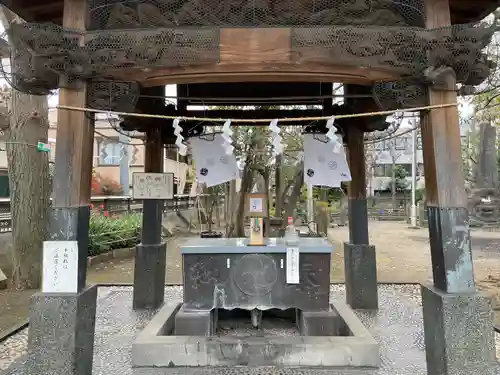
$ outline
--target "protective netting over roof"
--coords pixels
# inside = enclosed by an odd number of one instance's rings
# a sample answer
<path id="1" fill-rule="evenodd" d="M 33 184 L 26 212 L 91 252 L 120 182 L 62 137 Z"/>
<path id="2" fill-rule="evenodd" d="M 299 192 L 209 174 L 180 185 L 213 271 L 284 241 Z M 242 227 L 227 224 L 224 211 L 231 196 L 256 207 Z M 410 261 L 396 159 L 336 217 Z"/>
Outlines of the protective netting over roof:
<path id="1" fill-rule="evenodd" d="M 89 30 L 100 30 L 157 27 L 202 26 L 234 27 L 293 26 L 318 26 L 339 25 L 424 26 L 423 0 L 252 0 L 97 0 L 89 0 Z"/>
<path id="2" fill-rule="evenodd" d="M 6 77 L 17 90 L 33 94 L 46 94 L 60 87 L 66 87 L 81 79 L 92 83 L 89 92 L 89 104 L 96 109 L 124 111 L 133 110 L 138 97 L 138 85 L 134 82 L 123 82 L 129 73 L 131 78 L 139 71 L 162 68 L 180 68 L 204 65 L 216 65 L 220 60 L 220 35 L 222 26 L 290 26 L 291 64 L 314 62 L 329 66 L 339 65 L 368 68 L 386 72 L 400 78 L 400 82 L 379 82 L 374 87 L 374 96 L 383 109 L 407 108 L 426 101 L 427 85 L 435 85 L 446 74 L 453 74 L 458 84 L 477 85 L 487 78 L 494 66 L 482 52 L 498 27 L 478 24 L 455 25 L 450 27 L 430 30 L 422 28 L 423 16 L 421 0 L 293 0 L 133 0 L 127 1 L 105 0 L 89 0 L 92 31 L 80 32 L 54 25 L 29 23 L 13 24 L 8 28 L 7 33 L 11 48 L 11 67 Z"/>

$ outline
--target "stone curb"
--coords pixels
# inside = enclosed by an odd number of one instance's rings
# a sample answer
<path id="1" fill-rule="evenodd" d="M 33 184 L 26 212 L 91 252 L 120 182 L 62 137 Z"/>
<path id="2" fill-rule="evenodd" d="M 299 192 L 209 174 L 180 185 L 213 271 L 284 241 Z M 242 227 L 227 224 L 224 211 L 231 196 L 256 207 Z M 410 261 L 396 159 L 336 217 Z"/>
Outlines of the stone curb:
<path id="1" fill-rule="evenodd" d="M 10 337 L 16 334 L 28 326 L 30 320 L 26 319 L 0 332 L 0 343 L 1 343 Z"/>
<path id="2" fill-rule="evenodd" d="M 131 257 L 135 255 L 135 246 L 130 248 L 116 249 L 111 251 L 87 258 L 87 265 L 89 266 L 98 264 L 103 263 L 109 260 L 114 259 L 125 259 Z"/>

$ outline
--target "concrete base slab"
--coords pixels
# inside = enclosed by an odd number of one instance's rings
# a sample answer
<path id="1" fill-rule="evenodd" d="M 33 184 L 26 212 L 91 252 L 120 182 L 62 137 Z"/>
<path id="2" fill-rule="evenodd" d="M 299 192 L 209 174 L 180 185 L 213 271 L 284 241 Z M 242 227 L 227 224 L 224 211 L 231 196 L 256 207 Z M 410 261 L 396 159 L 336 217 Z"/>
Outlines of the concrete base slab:
<path id="1" fill-rule="evenodd" d="M 164 301 L 164 290 L 166 271 L 166 243 L 155 245 L 145 245 L 141 244 L 136 247 L 135 257 L 134 274 L 133 309 L 155 309 L 161 306 Z"/>
<path id="2" fill-rule="evenodd" d="M 454 294 L 446 293 L 432 286 L 421 286 L 422 298 L 427 368 L 428 375 L 492 375 L 496 373 L 494 332 L 492 328 L 493 315 L 490 299 L 480 293 Z"/>
<path id="3" fill-rule="evenodd" d="M 168 304 L 164 305 L 132 344 L 132 367 L 152 367 L 231 366 L 241 365 L 248 366 L 314 366 L 337 367 L 379 367 L 379 345 L 350 308 L 344 302 L 335 302 L 332 306 L 332 310 L 337 312 L 345 326 L 344 330 L 352 334 L 351 336 L 308 336 L 288 337 L 278 336 L 268 337 L 204 336 L 169 336 L 168 332 L 175 332 L 175 315 L 181 308 L 179 304 Z"/>
<path id="4" fill-rule="evenodd" d="M 58 375 L 92 375 L 93 352 L 96 312 L 97 286 L 92 286 L 78 294 L 51 294 L 35 293 L 31 300 L 30 323 L 28 342 L 28 360 L 25 367 L 27 375 L 39 375 L 43 374 Z"/>
<path id="5" fill-rule="evenodd" d="M 364 245 L 344 243 L 345 282 L 346 288 L 346 302 L 354 309 L 378 309 L 377 275 L 375 246 L 370 245 Z"/>

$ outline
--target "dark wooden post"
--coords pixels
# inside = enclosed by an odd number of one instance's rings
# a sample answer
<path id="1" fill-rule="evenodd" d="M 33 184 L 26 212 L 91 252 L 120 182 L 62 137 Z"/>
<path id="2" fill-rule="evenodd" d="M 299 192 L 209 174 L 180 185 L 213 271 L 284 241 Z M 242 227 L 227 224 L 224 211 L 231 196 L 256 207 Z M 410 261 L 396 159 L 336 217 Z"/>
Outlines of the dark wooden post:
<path id="1" fill-rule="evenodd" d="M 348 162 L 351 170 L 352 179 L 348 187 L 349 243 L 344 243 L 344 252 L 346 295 L 346 301 L 353 309 L 378 309 L 378 301 L 375 246 L 369 245 L 366 186 L 366 178 L 364 148 L 364 134 L 354 120 L 347 129 Z"/>
<path id="2" fill-rule="evenodd" d="M 492 374 L 495 352 L 490 301 L 476 292 L 474 282 L 467 204 L 462 166 L 458 109 L 454 107 L 434 109 L 422 114 L 421 121 L 426 188 L 428 224 L 429 228 L 433 275 L 433 286 L 422 286 L 422 297 L 428 374 Z M 448 0 L 426 0 L 427 28 L 437 28 L 450 26 L 450 12 Z M 450 79 L 448 91 L 435 91 L 430 88 L 429 97 L 430 105 L 456 103 L 455 82 Z"/>
<path id="3" fill-rule="evenodd" d="M 136 246 L 134 276 L 133 309 L 158 308 L 164 303 L 164 294 L 166 266 L 166 243 L 162 243 L 162 215 L 164 204 L 163 200 L 144 199 L 143 204 L 143 219 L 141 245 Z M 164 169 L 163 165 L 164 159 L 164 151 L 160 127 L 152 127 L 146 131 L 145 173 L 162 173 Z M 163 100 L 149 100 L 149 113 L 158 111 L 158 107 L 163 105 Z M 164 87 L 155 87 L 146 91 L 151 95 L 164 96 Z"/>
<path id="4" fill-rule="evenodd" d="M 88 248 L 88 232 L 90 212 L 91 185 L 93 156 L 94 124 L 86 113 L 59 109 L 58 114 L 57 143 L 49 239 L 55 241 L 76 241 L 78 245 L 77 293 L 35 294 L 32 299 L 28 348 L 28 361 L 26 365 L 26 373 L 36 375 L 43 373 L 57 375 L 91 375 L 92 367 L 97 287 L 86 287 L 86 272 Z M 72 29 L 84 30 L 87 13 L 87 0 L 64 0 L 63 26 Z M 86 85 L 80 82 L 76 89 L 63 88 L 59 92 L 59 104 L 68 106 L 86 107 Z"/>

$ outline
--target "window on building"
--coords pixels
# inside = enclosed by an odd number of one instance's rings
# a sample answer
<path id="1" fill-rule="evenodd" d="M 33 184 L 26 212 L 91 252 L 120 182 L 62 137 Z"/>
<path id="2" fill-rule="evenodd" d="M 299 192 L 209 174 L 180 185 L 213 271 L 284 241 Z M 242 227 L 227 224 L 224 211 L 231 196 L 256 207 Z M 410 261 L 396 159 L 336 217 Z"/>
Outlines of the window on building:
<path id="1" fill-rule="evenodd" d="M 400 164 L 398 165 L 405 169 L 405 172 L 406 170 L 408 176 L 411 176 L 412 170 L 412 165 L 410 164 Z"/>
<path id="2" fill-rule="evenodd" d="M 418 150 L 422 150 L 422 138 L 419 134 L 419 136 L 417 136 L 417 148 Z"/>
<path id="3" fill-rule="evenodd" d="M 99 164 L 104 165 L 119 165 L 121 157 L 121 149 L 122 145 L 118 142 L 104 143 L 104 142 L 100 144 L 99 153 Z"/>
<path id="4" fill-rule="evenodd" d="M 381 164 L 383 165 L 375 165 L 374 170 L 374 177 L 385 177 L 385 165 Z"/>
<path id="5" fill-rule="evenodd" d="M 395 139 L 395 149 L 398 150 L 406 150 L 407 138 L 403 137 L 398 137 L 396 138 Z"/>
<path id="6" fill-rule="evenodd" d="M 374 144 L 374 149 L 380 151 L 382 151 L 383 147 L 383 142 L 378 142 Z"/>

